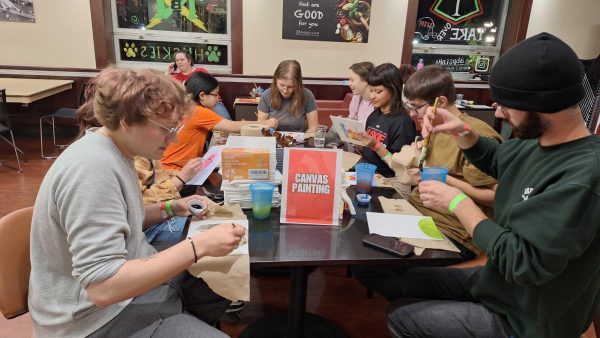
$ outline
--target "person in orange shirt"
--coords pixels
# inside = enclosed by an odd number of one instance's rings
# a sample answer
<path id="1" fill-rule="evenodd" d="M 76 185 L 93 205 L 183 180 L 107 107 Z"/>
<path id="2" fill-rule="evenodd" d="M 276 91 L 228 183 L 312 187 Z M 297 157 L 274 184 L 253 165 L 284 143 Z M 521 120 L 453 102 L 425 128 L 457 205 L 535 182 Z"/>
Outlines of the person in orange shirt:
<path id="1" fill-rule="evenodd" d="M 189 160 L 202 156 L 204 149 L 208 133 L 213 130 L 229 133 L 239 133 L 242 126 L 251 123 L 257 123 L 254 121 L 232 121 L 223 118 L 212 111 L 218 102 L 219 88 L 218 80 L 211 75 L 206 73 L 194 73 L 185 83 L 186 89 L 192 96 L 193 99 L 198 105 L 192 115 L 185 120 L 183 126 L 178 133 L 178 141 L 169 145 L 164 153 L 161 162 L 166 169 L 173 169 L 180 170 L 185 164 Z M 270 128 L 276 128 L 278 124 L 274 117 L 262 122 Z"/>

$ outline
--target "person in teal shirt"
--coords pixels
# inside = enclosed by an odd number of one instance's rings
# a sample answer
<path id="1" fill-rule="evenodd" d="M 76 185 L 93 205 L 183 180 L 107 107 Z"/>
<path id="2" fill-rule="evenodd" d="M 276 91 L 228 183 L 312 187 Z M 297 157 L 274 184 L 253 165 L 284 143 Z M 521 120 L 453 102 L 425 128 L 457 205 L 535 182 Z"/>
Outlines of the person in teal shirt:
<path id="1" fill-rule="evenodd" d="M 496 117 L 501 118 L 512 127 L 516 138 L 501 144 L 492 139 L 481 137 L 464 122 L 443 109 L 427 109 L 423 128 L 424 136 L 440 132 L 455 135 L 467 159 L 484 172 L 498 179 L 493 219 L 489 219 L 475 204 L 459 190 L 439 182 L 425 181 L 418 184 L 425 206 L 453 211 L 479 246 L 488 256 L 485 266 L 472 268 L 422 268 L 410 270 L 404 274 L 402 287 L 403 299 L 392 305 L 388 314 L 388 327 L 394 337 L 578 337 L 588 328 L 600 306 L 600 139 L 586 129 L 578 103 L 583 96 L 583 68 L 573 50 L 559 39 L 547 33 L 541 33 L 522 42 L 500 57 L 493 69 L 490 82 L 492 100 L 497 102 Z"/>

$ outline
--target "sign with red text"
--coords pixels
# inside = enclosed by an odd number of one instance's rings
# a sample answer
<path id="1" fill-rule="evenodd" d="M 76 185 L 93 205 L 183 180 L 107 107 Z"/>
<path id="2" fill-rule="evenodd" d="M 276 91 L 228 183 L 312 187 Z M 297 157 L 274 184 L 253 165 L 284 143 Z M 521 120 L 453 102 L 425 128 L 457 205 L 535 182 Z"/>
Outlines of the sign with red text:
<path id="1" fill-rule="evenodd" d="M 342 169 L 342 154 L 340 149 L 319 149 L 285 148 L 284 153 L 281 209 L 280 216 L 280 223 L 287 223 L 325 225 L 337 225 L 339 221 L 341 167 Z"/>

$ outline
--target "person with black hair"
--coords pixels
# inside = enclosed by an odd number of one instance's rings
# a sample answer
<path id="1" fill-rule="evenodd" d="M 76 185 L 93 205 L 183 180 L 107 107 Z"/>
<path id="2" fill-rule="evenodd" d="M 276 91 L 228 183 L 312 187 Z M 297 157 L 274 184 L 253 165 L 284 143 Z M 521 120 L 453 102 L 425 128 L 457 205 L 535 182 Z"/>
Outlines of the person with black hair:
<path id="1" fill-rule="evenodd" d="M 363 157 L 360 162 L 368 162 L 377 166 L 377 171 L 385 177 L 394 177 L 394 172 L 383 159 L 391 156 L 405 145 L 410 145 L 416 135 L 416 129 L 415 125 L 404 108 L 402 101 L 402 83 L 401 76 L 397 67 L 390 63 L 385 63 L 374 68 L 368 77 L 368 83 L 371 88 L 371 101 L 375 109 L 366 120 L 366 129 L 362 139 L 368 141 L 367 146 L 359 149 Z"/>
<path id="2" fill-rule="evenodd" d="M 247 124 L 256 123 L 255 121 L 232 121 L 223 118 L 212 111 L 218 102 L 219 88 L 219 83 L 217 79 L 208 73 L 194 73 L 185 83 L 187 92 L 192 95 L 192 98 L 197 105 L 192 115 L 186 118 L 182 127 L 177 134 L 178 138 L 177 142 L 170 144 L 165 151 L 161 160 L 163 166 L 167 169 L 181 170 L 185 164 L 186 160 L 191 160 L 199 157 L 203 155 L 206 141 L 208 133 L 213 130 L 228 133 L 239 133 L 242 126 Z M 263 121 L 266 126 L 274 128 L 277 126 L 277 120 L 274 118 Z"/>

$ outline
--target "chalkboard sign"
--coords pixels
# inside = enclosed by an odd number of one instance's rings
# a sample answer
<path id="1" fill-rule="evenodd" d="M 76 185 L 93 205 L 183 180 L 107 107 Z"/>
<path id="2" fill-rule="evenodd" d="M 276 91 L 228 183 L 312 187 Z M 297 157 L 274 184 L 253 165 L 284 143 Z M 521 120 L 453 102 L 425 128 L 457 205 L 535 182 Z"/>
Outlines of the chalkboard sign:
<path id="1" fill-rule="evenodd" d="M 352 2 L 344 0 L 283 0 L 283 9 L 282 39 L 351 42 L 368 43 L 368 36 L 371 12 L 371 0 L 356 0 Z"/>
<path id="2" fill-rule="evenodd" d="M 418 10 L 414 39 L 414 43 L 468 45 L 495 46 L 497 41 L 503 1 L 495 0 L 420 0 Z"/>
<path id="3" fill-rule="evenodd" d="M 180 50 L 186 50 L 192 55 L 195 64 L 214 65 L 228 65 L 228 46 L 219 44 L 198 44 L 162 41 L 137 40 L 129 39 L 119 39 L 119 50 L 121 61 L 156 62 L 173 62 L 175 53 Z"/>

